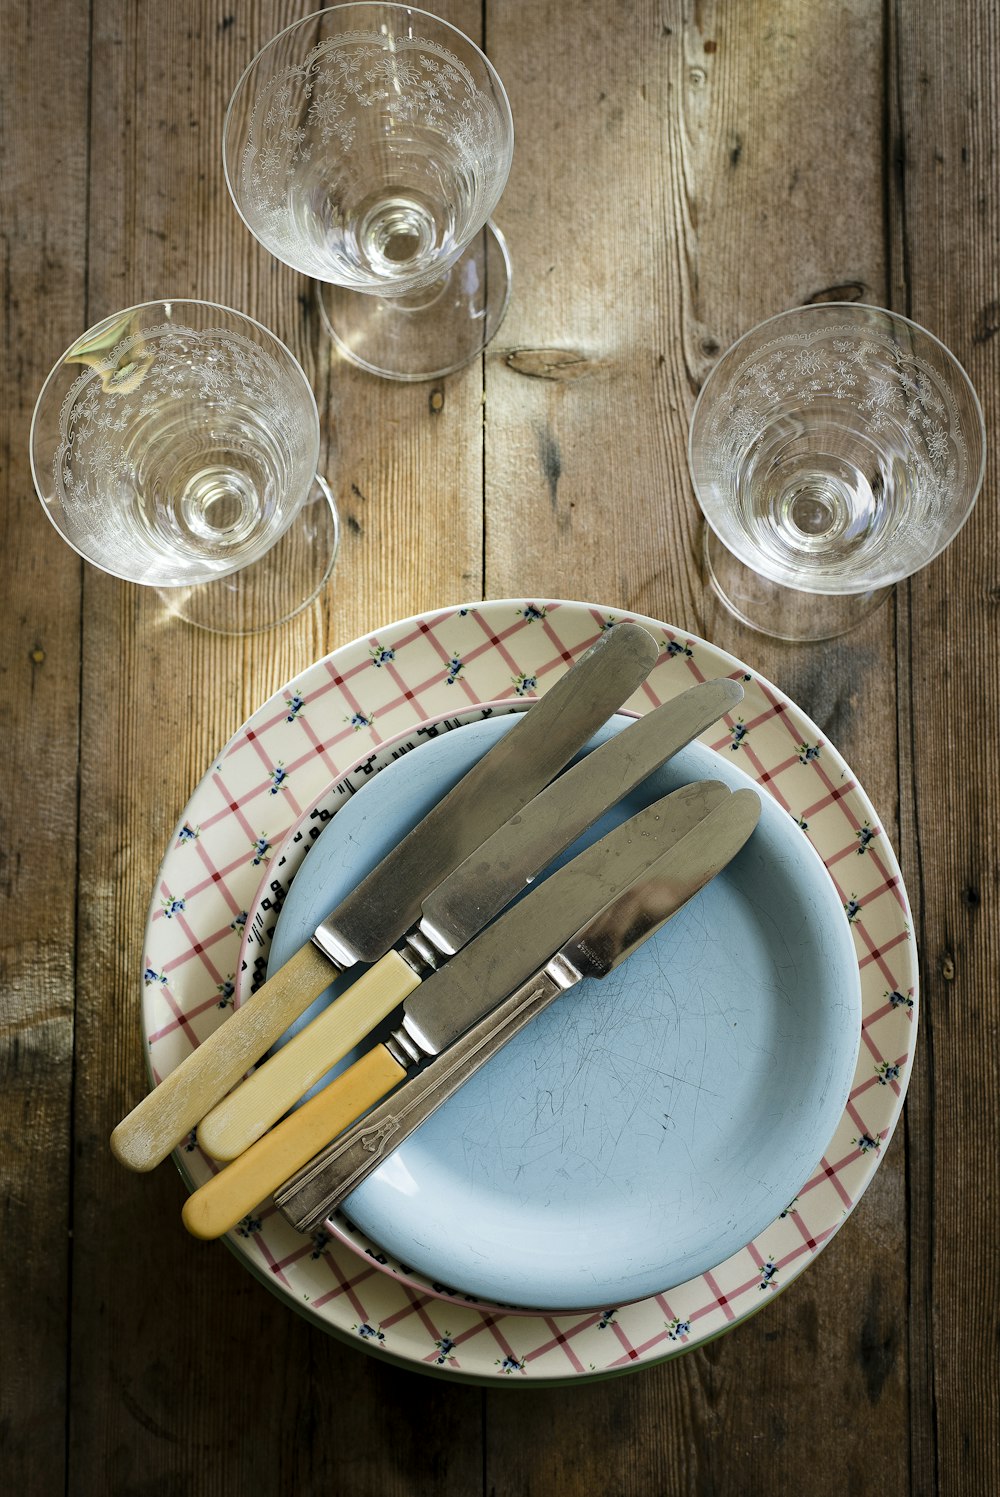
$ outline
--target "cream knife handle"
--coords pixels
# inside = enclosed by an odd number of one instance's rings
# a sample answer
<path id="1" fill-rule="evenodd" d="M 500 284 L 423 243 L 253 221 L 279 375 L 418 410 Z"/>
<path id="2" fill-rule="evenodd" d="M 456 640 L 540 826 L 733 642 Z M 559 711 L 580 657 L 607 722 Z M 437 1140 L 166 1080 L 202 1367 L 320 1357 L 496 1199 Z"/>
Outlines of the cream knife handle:
<path id="1" fill-rule="evenodd" d="M 244 1152 L 298 1101 L 323 1075 L 399 1005 L 419 985 L 420 979 L 397 951 L 390 951 L 218 1104 L 198 1125 L 198 1143 L 216 1159 L 231 1161 Z"/>
<path id="2" fill-rule="evenodd" d="M 340 970 L 310 942 L 296 953 L 289 961 L 169 1074 L 117 1125 L 111 1136 L 111 1151 L 122 1164 L 135 1171 L 151 1170 L 170 1153 L 320 993 L 339 975 Z"/>
<path id="3" fill-rule="evenodd" d="M 394 1094 L 344 1132 L 274 1195 L 284 1217 L 297 1230 L 308 1233 L 319 1227 L 339 1204 L 476 1071 L 556 997 L 579 980 L 580 974 L 563 958 L 556 958 L 409 1080 Z"/>
<path id="4" fill-rule="evenodd" d="M 213 1240 L 230 1230 L 329 1141 L 398 1083 L 406 1071 L 380 1043 L 337 1077 L 331 1083 L 188 1197 L 182 1213 L 185 1226 L 194 1236 Z"/>

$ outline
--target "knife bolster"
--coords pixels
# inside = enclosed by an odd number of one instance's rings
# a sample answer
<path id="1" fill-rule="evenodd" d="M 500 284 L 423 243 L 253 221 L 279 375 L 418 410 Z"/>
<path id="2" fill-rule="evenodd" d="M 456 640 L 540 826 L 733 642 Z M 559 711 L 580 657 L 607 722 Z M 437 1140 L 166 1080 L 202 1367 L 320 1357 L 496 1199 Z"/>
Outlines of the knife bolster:
<path id="1" fill-rule="evenodd" d="M 357 965 L 362 959 L 361 955 L 341 936 L 336 927 L 324 922 L 317 927 L 311 938 L 312 943 L 328 958 L 335 963 L 343 971 Z"/>
<path id="2" fill-rule="evenodd" d="M 408 934 L 405 944 L 398 948 L 399 955 L 422 980 L 441 965 L 442 956 L 438 949 L 427 938 L 420 929 L 416 928 Z"/>
<path id="3" fill-rule="evenodd" d="M 407 1071 L 426 1058 L 426 1054 L 410 1037 L 404 1028 L 400 1027 L 392 1032 L 388 1039 L 383 1042 L 386 1049 L 399 1066 Z"/>

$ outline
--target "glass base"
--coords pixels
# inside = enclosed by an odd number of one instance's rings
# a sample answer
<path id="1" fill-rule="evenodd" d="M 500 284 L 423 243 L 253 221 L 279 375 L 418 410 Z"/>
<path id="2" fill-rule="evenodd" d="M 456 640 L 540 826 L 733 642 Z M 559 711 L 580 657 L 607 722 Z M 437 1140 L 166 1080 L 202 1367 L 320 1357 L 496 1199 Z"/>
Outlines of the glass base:
<path id="1" fill-rule="evenodd" d="M 714 592 L 729 612 L 747 627 L 774 638 L 803 642 L 828 640 L 850 632 L 882 605 L 895 589 L 890 585 L 861 594 L 833 595 L 807 592 L 774 583 L 751 570 L 730 552 L 707 523 L 704 527 L 703 557 L 706 576 Z"/>
<path id="2" fill-rule="evenodd" d="M 367 371 L 386 378 L 415 382 L 441 377 L 462 368 L 480 354 L 498 330 L 509 304 L 511 284 L 511 260 L 502 233 L 490 222 L 442 278 L 426 287 L 402 297 L 381 297 L 323 282 L 316 283 L 323 321 L 333 342 L 346 359 Z"/>
<path id="3" fill-rule="evenodd" d="M 290 527 L 262 558 L 237 572 L 211 581 L 187 587 L 156 589 L 168 615 L 205 630 L 224 635 L 246 636 L 274 629 L 294 617 L 314 601 L 331 577 L 339 544 L 339 518 L 333 494 L 325 479 L 317 475 L 308 497 Z"/>

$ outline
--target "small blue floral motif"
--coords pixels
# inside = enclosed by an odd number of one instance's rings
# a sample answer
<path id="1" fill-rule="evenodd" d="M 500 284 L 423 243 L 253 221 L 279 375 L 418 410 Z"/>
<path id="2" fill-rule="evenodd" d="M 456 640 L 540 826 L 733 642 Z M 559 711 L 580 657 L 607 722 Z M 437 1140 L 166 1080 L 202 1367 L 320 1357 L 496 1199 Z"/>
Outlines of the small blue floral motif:
<path id="1" fill-rule="evenodd" d="M 524 1362 L 511 1355 L 506 1355 L 501 1359 L 497 1359 L 495 1363 L 505 1375 L 509 1375 L 513 1372 L 525 1372 L 525 1366 Z"/>
<path id="2" fill-rule="evenodd" d="M 251 849 L 254 855 L 251 861 L 253 866 L 258 866 L 267 861 L 271 847 L 271 844 L 264 833 L 251 844 Z"/>
<path id="3" fill-rule="evenodd" d="M 238 1224 L 235 1230 L 237 1234 L 245 1238 L 249 1238 L 254 1234 L 259 1233 L 262 1229 L 262 1221 L 251 1214 L 244 1217 Z"/>
<path id="4" fill-rule="evenodd" d="M 189 824 L 185 822 L 178 832 L 178 843 L 181 844 L 197 840 L 200 834 L 200 828 L 192 828 Z"/>
<path id="5" fill-rule="evenodd" d="M 162 972 L 157 972 L 152 966 L 147 966 L 143 973 L 143 979 L 146 986 L 157 984 L 163 985 L 167 982 L 166 974 Z"/>
<path id="6" fill-rule="evenodd" d="M 776 1288 L 777 1265 L 771 1260 L 767 1260 L 761 1271 L 761 1282 L 758 1290 L 763 1291 Z"/>
<path id="7" fill-rule="evenodd" d="M 245 926 L 248 916 L 248 910 L 240 910 L 230 923 L 230 929 L 237 931 L 242 930 Z"/>
<path id="8" fill-rule="evenodd" d="M 901 1068 L 898 1063 L 890 1063 L 886 1061 L 882 1061 L 876 1068 L 876 1074 L 881 1085 L 887 1085 L 897 1080 L 900 1076 Z"/>
<path id="9" fill-rule="evenodd" d="M 617 1313 L 617 1309 L 608 1309 L 602 1312 L 602 1316 L 598 1323 L 598 1329 L 605 1329 L 612 1325 L 615 1317 Z"/>
<path id="10" fill-rule="evenodd" d="M 384 1342 L 385 1336 L 380 1327 L 374 1327 L 366 1321 L 360 1324 L 355 1324 L 352 1328 L 358 1335 L 364 1339 L 375 1340 L 379 1342 Z"/>
<path id="11" fill-rule="evenodd" d="M 331 1239 L 330 1234 L 323 1229 L 319 1229 L 314 1233 L 312 1250 L 310 1255 L 312 1259 L 317 1260 L 323 1256 Z"/>
<path id="12" fill-rule="evenodd" d="M 543 621 L 547 616 L 547 611 L 544 606 L 540 607 L 532 603 L 526 603 L 522 609 L 515 610 L 519 616 L 521 616 L 528 622 Z"/>
<path id="13" fill-rule="evenodd" d="M 863 855 L 867 850 L 874 838 L 878 835 L 878 831 L 865 822 L 862 828 L 856 833 L 859 844 L 857 851 L 858 855 Z"/>
<path id="14" fill-rule="evenodd" d="M 676 1317 L 669 1322 L 665 1322 L 668 1338 L 675 1341 L 681 1340 L 689 1335 L 691 1329 L 690 1322 L 685 1320 L 681 1320 Z"/>
<path id="15" fill-rule="evenodd" d="M 693 650 L 689 645 L 680 643 L 679 641 L 665 641 L 664 648 L 668 656 L 673 657 L 683 656 L 689 658 L 693 657 Z"/>
<path id="16" fill-rule="evenodd" d="M 437 1365 L 443 1365 L 448 1362 L 454 1363 L 455 1359 L 452 1355 L 456 1344 L 446 1331 L 441 1338 L 435 1340 L 434 1344 L 438 1351 L 438 1355 L 433 1359 Z"/>
<path id="17" fill-rule="evenodd" d="M 197 1146 L 197 1131 L 194 1127 L 188 1134 L 184 1142 L 183 1146 L 186 1152 L 193 1152 Z"/>
<path id="18" fill-rule="evenodd" d="M 804 832 L 808 832 L 809 824 L 803 818 L 799 817 L 796 824 Z"/>
<path id="19" fill-rule="evenodd" d="M 888 1001 L 893 1008 L 904 1007 L 912 1011 L 914 1005 L 914 1001 L 912 995 L 905 995 L 895 990 L 886 995 Z"/>
<path id="20" fill-rule="evenodd" d="M 359 731 L 364 728 L 369 727 L 374 723 L 374 715 L 370 716 L 361 711 L 357 711 L 345 719 L 352 727 L 355 731 Z"/>
<path id="21" fill-rule="evenodd" d="M 305 698 L 296 691 L 291 695 L 285 698 L 285 703 L 289 710 L 286 718 L 286 722 L 294 722 L 300 715 L 305 705 Z"/>
<path id="22" fill-rule="evenodd" d="M 464 668 L 464 663 L 458 655 L 453 655 L 448 662 L 448 667 L 446 677 L 446 684 L 450 686 L 455 683 Z"/>
<path id="23" fill-rule="evenodd" d="M 222 1009 L 229 1007 L 233 1002 L 235 991 L 235 985 L 233 973 L 217 984 L 217 990 L 220 996 L 217 1006 Z"/>
<path id="24" fill-rule="evenodd" d="M 395 659 L 395 651 L 390 647 L 382 647 L 376 643 L 369 652 L 375 667 L 380 668 L 384 665 L 389 663 Z"/>
<path id="25" fill-rule="evenodd" d="M 165 918 L 170 919 L 176 914 L 183 912 L 186 908 L 186 902 L 184 898 L 169 897 L 161 901 L 161 905 L 164 911 Z"/>
<path id="26" fill-rule="evenodd" d="M 476 609 L 467 606 L 459 609 L 457 612 L 457 617 L 465 617 L 475 613 Z"/>
<path id="27" fill-rule="evenodd" d="M 731 729 L 731 733 L 732 741 L 730 745 L 731 751 L 736 752 L 740 748 L 748 734 L 748 729 L 745 723 L 742 719 L 738 719 Z"/>
<path id="28" fill-rule="evenodd" d="M 617 621 L 615 617 L 612 615 L 606 618 L 600 625 L 602 632 L 605 632 L 613 627 Z"/>
<path id="29" fill-rule="evenodd" d="M 537 687 L 537 676 L 520 673 L 512 678 L 515 694 L 521 696 L 533 693 Z"/>
<path id="30" fill-rule="evenodd" d="M 804 743 L 799 746 L 798 756 L 799 760 L 802 764 L 808 764 L 819 759 L 821 755 L 820 745 L 808 745 Z"/>
<path id="31" fill-rule="evenodd" d="M 855 895 L 852 895 L 844 907 L 849 923 L 854 923 L 861 911 L 862 906 Z"/>
<path id="32" fill-rule="evenodd" d="M 795 1208 L 798 1198 L 797 1195 L 780 1213 L 779 1219 L 783 1219 L 791 1215 L 797 1215 L 797 1212 Z"/>
<path id="33" fill-rule="evenodd" d="M 874 1151 L 879 1152 L 881 1144 L 881 1134 L 879 1133 L 872 1137 L 869 1133 L 864 1133 L 859 1137 L 852 1140 L 852 1143 L 864 1154 Z"/>
<path id="34" fill-rule="evenodd" d="M 271 769 L 269 777 L 272 782 L 269 793 L 276 796 L 284 786 L 288 778 L 288 775 L 281 760 L 277 765 Z"/>

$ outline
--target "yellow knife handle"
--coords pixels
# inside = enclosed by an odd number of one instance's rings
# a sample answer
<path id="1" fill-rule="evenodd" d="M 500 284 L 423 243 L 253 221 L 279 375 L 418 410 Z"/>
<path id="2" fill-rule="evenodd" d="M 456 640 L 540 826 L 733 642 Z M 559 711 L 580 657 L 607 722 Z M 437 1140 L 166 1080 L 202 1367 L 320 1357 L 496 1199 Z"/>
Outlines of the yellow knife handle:
<path id="1" fill-rule="evenodd" d="M 116 1127 L 111 1136 L 111 1149 L 117 1159 L 130 1170 L 150 1170 L 179 1145 L 212 1107 L 226 1094 L 322 991 L 339 975 L 340 969 L 310 942 L 296 953 L 288 962 L 171 1072 Z"/>
<path id="2" fill-rule="evenodd" d="M 353 1121 L 397 1085 L 407 1072 L 381 1044 L 374 1047 L 315 1096 L 189 1196 L 182 1211 L 184 1224 L 192 1236 L 214 1240 L 233 1228 L 261 1202 Z"/>
<path id="3" fill-rule="evenodd" d="M 198 1126 L 198 1144 L 216 1159 L 228 1161 L 238 1157 L 282 1117 L 326 1072 L 396 1008 L 419 985 L 420 979 L 397 951 L 388 953 L 215 1107 Z"/>

